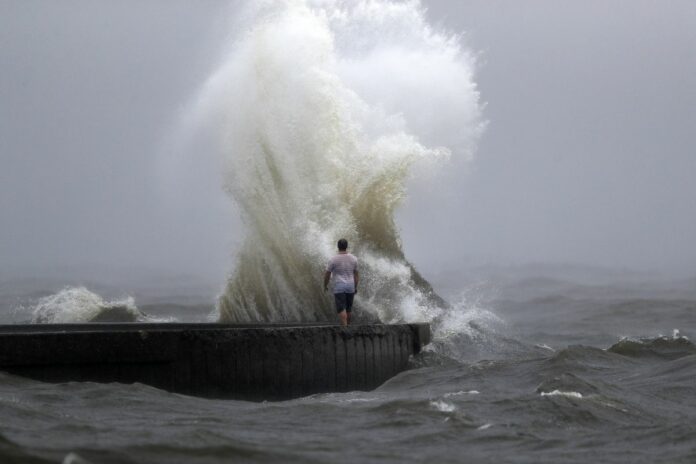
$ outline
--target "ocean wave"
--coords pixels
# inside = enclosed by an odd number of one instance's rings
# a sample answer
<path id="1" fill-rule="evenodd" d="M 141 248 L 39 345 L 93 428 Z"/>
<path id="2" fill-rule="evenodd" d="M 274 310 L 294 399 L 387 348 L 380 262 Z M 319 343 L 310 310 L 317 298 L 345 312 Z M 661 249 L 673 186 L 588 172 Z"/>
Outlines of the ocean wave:
<path id="1" fill-rule="evenodd" d="M 659 336 L 655 338 L 623 339 L 610 347 L 607 351 L 631 358 L 659 358 L 671 360 L 691 355 L 696 354 L 696 345 L 686 337 L 679 334 L 679 330 L 675 330 L 674 334 L 670 337 L 664 336 Z"/>
<path id="2" fill-rule="evenodd" d="M 139 310 L 133 298 L 129 297 L 119 300 L 107 301 L 97 294 L 83 287 L 67 287 L 54 294 L 42 298 L 29 309 L 31 313 L 31 323 L 36 324 L 61 323 L 115 322 L 171 322 L 172 318 L 160 319 L 151 317 Z"/>
<path id="3" fill-rule="evenodd" d="M 252 3 L 246 17 L 249 21 L 228 48 L 217 70 L 210 76 L 193 104 L 182 132 L 203 133 L 211 130 L 219 136 L 219 151 L 225 167 L 224 187 L 238 207 L 248 231 L 234 270 L 218 303 L 219 319 L 225 322 L 335 321 L 332 298 L 322 290 L 321 276 L 338 238 L 345 237 L 360 261 L 361 285 L 355 303 L 357 312 L 387 323 L 432 321 L 446 315 L 449 306 L 405 257 L 394 215 L 405 197 L 407 181 L 417 168 L 435 164 L 455 154 L 469 159 L 483 128 L 478 90 L 473 80 L 475 58 L 454 35 L 431 26 L 420 2 L 394 2 L 381 0 L 342 2 L 272 0 Z"/>
<path id="4" fill-rule="evenodd" d="M 579 345 L 572 345 L 552 353 L 552 355 L 543 361 L 543 370 L 551 374 L 569 372 L 582 372 L 586 370 L 601 369 L 611 369 L 626 364 L 627 360 L 618 356 L 614 353 L 603 349 L 589 346 Z M 549 352 L 545 349 L 545 353 L 548 357 Z"/>
<path id="5" fill-rule="evenodd" d="M 544 396 L 562 394 L 557 392 L 571 392 L 581 397 L 598 394 L 601 390 L 599 387 L 571 373 L 563 373 L 563 374 L 546 379 L 537 387 L 536 392 Z"/>

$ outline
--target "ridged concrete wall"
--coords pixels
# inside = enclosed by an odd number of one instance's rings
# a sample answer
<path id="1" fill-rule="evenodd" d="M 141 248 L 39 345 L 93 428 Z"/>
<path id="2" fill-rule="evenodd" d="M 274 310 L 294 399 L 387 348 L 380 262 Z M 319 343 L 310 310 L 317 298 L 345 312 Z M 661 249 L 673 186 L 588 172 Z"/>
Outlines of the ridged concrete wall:
<path id="1" fill-rule="evenodd" d="M 0 326 L 0 369 L 18 375 L 50 382 L 81 381 L 143 383 L 174 392 L 200 396 L 254 400 L 282 400 L 316 393 L 374 389 L 388 379 L 407 368 L 409 356 L 418 353 L 423 345 L 429 343 L 430 330 L 427 324 L 339 326 L 320 325 L 304 326 L 249 326 L 209 324 L 69 324 L 65 325 L 21 325 Z"/>

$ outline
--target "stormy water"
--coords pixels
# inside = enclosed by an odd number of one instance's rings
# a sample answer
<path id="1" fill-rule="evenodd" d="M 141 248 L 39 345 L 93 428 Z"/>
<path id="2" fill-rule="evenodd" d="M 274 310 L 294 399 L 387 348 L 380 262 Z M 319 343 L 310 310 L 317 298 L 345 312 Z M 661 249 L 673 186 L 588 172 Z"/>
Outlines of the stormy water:
<path id="1" fill-rule="evenodd" d="M 322 290 L 321 273 L 338 237 L 346 237 L 360 262 L 362 281 L 355 308 L 358 322 L 430 322 L 433 342 L 410 362 L 410 368 L 373 391 L 319 394 L 290 401 L 257 403 L 189 397 L 138 384 L 44 383 L 0 373 L 0 462 L 349 462 L 694 462 L 696 458 L 696 347 L 690 339 L 695 336 L 696 279 L 571 266 L 476 266 L 426 263 L 427 273 L 407 258 L 399 233 L 398 214 L 411 182 L 438 182 L 437 176 L 450 162 L 471 159 L 486 124 L 475 80 L 476 59 L 458 36 L 429 25 L 418 2 L 296 0 L 255 2 L 236 17 L 234 30 L 215 70 L 190 100 L 174 138 L 185 150 L 205 138 L 221 161 L 223 186 L 244 222 L 246 238 L 230 265 L 230 275 L 222 288 L 187 276 L 186 270 L 168 275 L 128 274 L 106 279 L 84 270 L 0 274 L 0 317 L 2 323 L 131 322 L 335 322 L 330 298 Z"/>
<path id="2" fill-rule="evenodd" d="M 259 462 L 507 462 L 516 463 L 663 462 L 692 463 L 696 458 L 696 357 L 694 312 L 696 308 L 696 280 L 663 280 L 653 276 L 616 274 L 594 269 L 488 267 L 430 276 L 436 289 L 452 301 L 458 301 L 458 328 L 440 336 L 421 354 L 410 359 L 410 368 L 373 391 L 319 394 L 289 401 L 260 403 L 187 397 L 140 384 L 44 383 L 0 373 L 0 462 L 170 463 Z M 208 320 L 216 304 L 204 285 L 188 288 L 186 301 L 168 285 L 151 282 L 131 286 L 134 304 L 118 288 L 75 277 L 70 283 L 84 285 L 107 296 L 107 308 L 120 301 L 146 318 L 159 320 L 169 317 L 191 322 Z M 64 281 L 29 278 L 2 280 L 2 323 L 28 322 L 42 314 L 46 318 L 47 298 L 54 303 Z M 56 308 L 65 321 L 75 306 Z"/>

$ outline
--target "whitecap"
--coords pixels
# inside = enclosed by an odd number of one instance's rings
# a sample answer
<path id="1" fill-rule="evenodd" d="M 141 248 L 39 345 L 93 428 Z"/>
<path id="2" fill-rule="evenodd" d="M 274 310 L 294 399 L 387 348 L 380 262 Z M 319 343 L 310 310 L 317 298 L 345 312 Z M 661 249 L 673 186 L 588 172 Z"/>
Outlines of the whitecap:
<path id="1" fill-rule="evenodd" d="M 557 390 L 553 390 L 555 391 L 547 392 L 541 392 L 540 394 L 542 397 L 547 396 L 563 396 L 569 398 L 582 399 L 583 397 L 582 393 L 571 391 L 569 392 Z"/>
<path id="2" fill-rule="evenodd" d="M 476 395 L 480 394 L 480 392 L 476 390 L 471 390 L 467 391 L 462 391 L 446 393 L 444 396 L 446 398 L 454 397 L 455 396 L 472 395 Z"/>
<path id="3" fill-rule="evenodd" d="M 32 310 L 31 322 L 35 324 L 58 323 L 117 322 L 174 322 L 175 318 L 156 318 L 148 316 L 140 311 L 136 305 L 134 298 L 129 296 L 121 299 L 109 301 L 84 287 L 66 287 L 57 293 L 40 298 L 33 308 L 24 308 Z"/>
<path id="4" fill-rule="evenodd" d="M 453 412 L 456 410 L 456 406 L 454 404 L 450 403 L 440 400 L 436 401 L 434 401 L 430 402 L 430 405 L 437 410 L 441 412 L 447 412 L 445 413 Z"/>
<path id="5" fill-rule="evenodd" d="M 551 347 L 545 344 L 536 344 L 535 347 L 536 347 L 548 350 L 554 352 L 555 352 L 555 349 L 551 348 Z"/>

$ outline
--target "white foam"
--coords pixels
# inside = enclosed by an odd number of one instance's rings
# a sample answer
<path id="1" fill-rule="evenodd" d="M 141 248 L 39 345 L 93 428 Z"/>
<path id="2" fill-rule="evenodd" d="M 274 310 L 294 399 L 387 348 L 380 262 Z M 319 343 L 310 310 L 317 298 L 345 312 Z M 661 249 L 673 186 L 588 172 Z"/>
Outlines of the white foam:
<path id="1" fill-rule="evenodd" d="M 42 298 L 31 308 L 32 316 L 31 323 L 83 323 L 90 322 L 108 313 L 119 321 L 162 322 L 172 322 L 173 318 L 159 319 L 148 317 L 139 311 L 132 296 L 117 300 L 107 301 L 97 294 L 83 287 L 67 287 L 56 293 Z"/>
<path id="2" fill-rule="evenodd" d="M 479 395 L 480 393 L 479 391 L 475 390 L 470 390 L 468 391 L 462 391 L 447 393 L 443 396 L 446 398 L 458 396 L 469 395 Z"/>
<path id="3" fill-rule="evenodd" d="M 430 404 L 433 408 L 441 412 L 447 412 L 445 413 L 453 412 L 457 409 L 455 405 L 441 400 L 436 400 L 438 401 L 431 401 Z"/>
<path id="4" fill-rule="evenodd" d="M 542 392 L 539 394 L 543 397 L 548 396 L 560 396 L 577 399 L 582 399 L 583 397 L 582 393 L 571 391 L 569 392 L 557 390 L 553 390 L 555 391 L 547 392 Z"/>
<path id="5" fill-rule="evenodd" d="M 387 322 L 432 321 L 443 316 L 425 285 L 419 285 L 403 253 L 393 215 L 406 194 L 406 182 L 414 172 L 453 156 L 470 157 L 482 128 L 478 92 L 473 81 L 474 57 L 460 43 L 459 36 L 436 30 L 426 22 L 425 11 L 418 1 L 398 2 L 383 0 L 269 0 L 249 3 L 248 23 L 234 28 L 242 33 L 230 44 L 216 71 L 212 74 L 186 116 L 185 123 L 218 135 L 220 155 L 225 167 L 224 187 L 236 203 L 249 230 L 235 269 L 218 307 L 221 321 L 255 321 L 322 320 L 333 316 L 331 299 L 322 291 L 320 277 L 339 237 L 346 237 L 359 258 L 363 281 L 355 305 Z"/>

